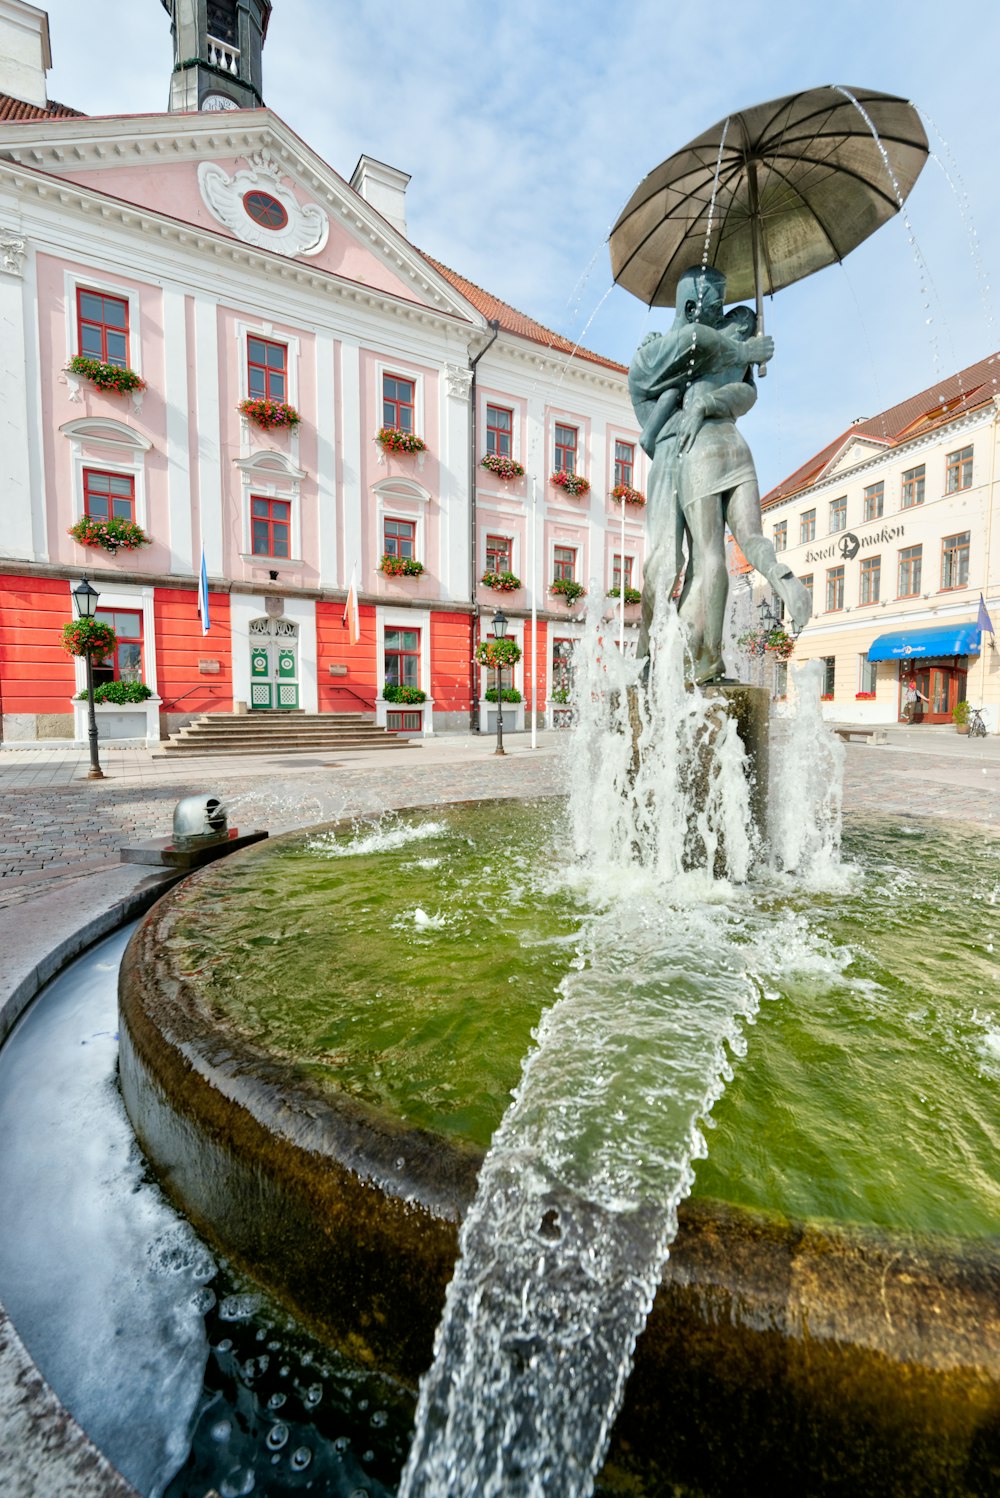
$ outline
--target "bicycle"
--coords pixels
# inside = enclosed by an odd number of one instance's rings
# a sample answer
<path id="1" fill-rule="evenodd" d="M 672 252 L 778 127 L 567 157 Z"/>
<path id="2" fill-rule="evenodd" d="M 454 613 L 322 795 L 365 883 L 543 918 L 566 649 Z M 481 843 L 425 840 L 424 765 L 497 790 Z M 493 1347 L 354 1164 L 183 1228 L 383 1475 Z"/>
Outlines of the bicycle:
<path id="1" fill-rule="evenodd" d="M 987 737 L 987 729 L 982 717 L 980 709 L 970 706 L 968 732 L 968 737 Z"/>

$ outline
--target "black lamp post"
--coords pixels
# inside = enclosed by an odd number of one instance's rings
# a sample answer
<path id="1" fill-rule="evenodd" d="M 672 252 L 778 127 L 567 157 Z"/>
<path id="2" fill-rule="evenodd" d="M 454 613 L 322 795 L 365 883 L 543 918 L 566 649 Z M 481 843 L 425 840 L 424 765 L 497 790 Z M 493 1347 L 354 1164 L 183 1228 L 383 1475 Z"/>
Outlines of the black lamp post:
<path id="1" fill-rule="evenodd" d="M 90 766 L 87 779 L 105 778 L 99 762 L 98 747 L 98 732 L 95 709 L 92 657 L 88 650 L 85 656 L 88 700 L 88 732 L 90 756 Z M 84 576 L 76 588 L 71 591 L 77 618 L 93 618 L 100 592 Z"/>
<path id="2" fill-rule="evenodd" d="M 506 755 L 503 746 L 503 713 L 502 690 L 502 672 L 501 661 L 498 654 L 496 667 L 497 679 L 496 691 L 497 695 L 497 745 L 495 751 L 495 755 Z M 508 620 L 499 607 L 492 618 L 493 635 L 496 640 L 501 641 L 505 638 L 508 626 Z"/>

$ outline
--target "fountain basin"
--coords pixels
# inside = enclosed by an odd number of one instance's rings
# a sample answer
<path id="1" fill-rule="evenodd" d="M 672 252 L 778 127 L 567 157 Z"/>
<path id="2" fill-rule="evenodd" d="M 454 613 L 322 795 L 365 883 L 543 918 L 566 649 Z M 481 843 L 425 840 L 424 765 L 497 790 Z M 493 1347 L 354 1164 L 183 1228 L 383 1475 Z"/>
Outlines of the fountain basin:
<path id="1" fill-rule="evenodd" d="M 811 1224 L 711 1201 L 688 1202 L 636 1360 L 603 1481 L 612 1492 L 658 1492 L 671 1483 L 687 1494 L 772 1493 L 782 1480 L 794 1491 L 965 1494 L 992 1492 L 1000 1453 L 1000 1270 L 995 1239 L 963 1244 L 897 1231 Z M 272 859 L 283 840 L 198 876 L 153 911 L 129 945 L 120 986 L 122 1091 L 138 1137 L 166 1187 L 205 1234 L 287 1302 L 319 1334 L 358 1359 L 413 1383 L 427 1366 L 456 1251 L 458 1224 L 473 1194 L 484 1145 L 480 1128 L 413 1122 L 413 1105 L 390 1107 L 382 1084 L 353 1096 L 315 1064 L 259 1042 L 223 1003 L 211 963 L 193 962 L 185 930 L 193 909 L 209 910 L 239 869 L 243 894 L 270 879 L 249 860 Z M 341 1046 L 336 1053 L 352 1077 L 354 1061 Z"/>

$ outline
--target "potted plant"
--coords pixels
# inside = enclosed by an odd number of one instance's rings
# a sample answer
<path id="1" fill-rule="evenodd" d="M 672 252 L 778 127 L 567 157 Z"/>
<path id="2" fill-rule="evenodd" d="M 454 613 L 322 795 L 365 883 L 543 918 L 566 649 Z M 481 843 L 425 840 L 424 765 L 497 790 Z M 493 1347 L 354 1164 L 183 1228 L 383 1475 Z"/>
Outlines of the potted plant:
<path id="1" fill-rule="evenodd" d="M 301 418 L 295 408 L 286 402 L 269 398 L 262 397 L 244 399 L 237 407 L 238 412 L 249 421 L 263 430 L 284 429 L 293 429 L 300 423 Z"/>
<path id="2" fill-rule="evenodd" d="M 383 688 L 383 698 L 388 702 L 397 704 L 416 705 L 426 702 L 426 693 L 417 687 L 404 684 L 396 684 L 385 682 Z"/>
<path id="3" fill-rule="evenodd" d="M 586 590 L 582 584 L 572 579 L 558 578 L 551 583 L 549 591 L 554 594 L 563 598 L 564 602 L 569 605 L 581 597 L 585 596 Z"/>
<path id="4" fill-rule="evenodd" d="M 404 558 L 386 553 L 382 557 L 378 568 L 386 575 L 396 577 L 404 575 L 409 576 L 419 576 L 425 568 L 422 563 L 412 558 Z"/>
<path id="5" fill-rule="evenodd" d="M 74 355 L 65 367 L 66 372 L 88 380 L 97 388 L 108 393 L 123 394 L 130 394 L 143 391 L 146 387 L 144 379 L 131 369 L 114 365 L 83 355 Z"/>
<path id="6" fill-rule="evenodd" d="M 525 472 L 524 467 L 511 457 L 493 453 L 487 453 L 481 460 L 480 466 L 501 479 L 507 481 L 523 477 Z"/>
<path id="7" fill-rule="evenodd" d="M 590 487 L 589 481 L 581 475 L 562 469 L 552 473 L 550 481 L 554 486 L 559 487 L 573 497 L 582 497 L 589 493 Z"/>
<path id="8" fill-rule="evenodd" d="M 486 570 L 481 579 L 482 584 L 498 591 L 505 592 L 512 592 L 518 590 L 521 586 L 521 580 L 510 571 L 498 572 Z"/>
<path id="9" fill-rule="evenodd" d="M 957 733 L 967 735 L 969 731 L 969 720 L 970 708 L 967 700 L 957 701 L 951 711 L 951 714 Z"/>
<path id="10" fill-rule="evenodd" d="M 102 661 L 112 653 L 117 643 L 117 637 L 113 628 L 104 622 L 92 617 L 83 617 L 68 622 L 63 626 L 62 641 L 64 649 L 74 656 L 85 657 L 89 656 L 92 661 Z"/>
<path id="11" fill-rule="evenodd" d="M 520 703 L 523 699 L 520 691 L 512 687 L 504 687 L 502 692 L 503 702 Z M 496 687 L 489 687 L 485 694 L 485 698 L 488 702 L 496 703 L 497 699 L 497 691 Z"/>
<path id="12" fill-rule="evenodd" d="M 151 688 L 142 681 L 117 680 L 100 684 L 94 690 L 94 700 L 96 704 L 106 704 L 122 706 L 144 702 L 153 695 Z M 77 700 L 86 700 L 88 695 L 85 689 L 77 693 Z"/>
<path id="13" fill-rule="evenodd" d="M 780 625 L 768 628 L 762 627 L 746 632 L 737 638 L 737 645 L 751 656 L 774 655 L 778 660 L 787 661 L 794 652 L 795 640 Z"/>
<path id="14" fill-rule="evenodd" d="M 389 426 L 383 426 L 376 435 L 375 440 L 382 448 L 384 452 L 409 455 L 421 453 L 426 450 L 426 443 L 413 433 Z"/>
<path id="15" fill-rule="evenodd" d="M 151 538 L 133 521 L 114 516 L 105 519 L 84 515 L 67 532 L 82 546 L 102 548 L 113 556 L 120 550 L 132 551 L 149 544 Z"/>
<path id="16" fill-rule="evenodd" d="M 508 637 L 500 639 L 484 639 L 476 648 L 475 655 L 478 663 L 490 669 L 511 669 L 520 661 L 522 652 L 516 640 Z"/>
<path id="17" fill-rule="evenodd" d="M 626 586 L 625 591 L 625 605 L 633 605 L 641 602 L 641 591 L 633 587 Z M 608 590 L 606 597 L 618 599 L 621 595 L 621 589 L 616 586 Z"/>
<path id="18" fill-rule="evenodd" d="M 628 484 L 620 483 L 612 488 L 610 497 L 614 501 L 640 507 L 646 505 L 646 498 L 644 494 Z"/>

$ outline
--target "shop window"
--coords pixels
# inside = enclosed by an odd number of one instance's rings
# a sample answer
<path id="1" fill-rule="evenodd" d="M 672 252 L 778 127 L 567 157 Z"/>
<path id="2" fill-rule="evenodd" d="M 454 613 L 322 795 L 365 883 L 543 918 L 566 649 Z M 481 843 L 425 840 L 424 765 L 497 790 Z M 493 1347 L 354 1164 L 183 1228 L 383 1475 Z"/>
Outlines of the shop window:
<path id="1" fill-rule="evenodd" d="M 800 544 L 813 541 L 816 534 L 816 510 L 813 508 L 802 513 L 800 517 Z"/>
<path id="2" fill-rule="evenodd" d="M 880 585 L 881 563 L 880 555 L 863 559 L 860 565 L 860 578 L 859 601 L 860 605 L 873 604 L 880 602 Z"/>
<path id="3" fill-rule="evenodd" d="M 612 587 L 621 589 L 623 585 L 622 578 L 622 554 L 613 554 L 613 574 Z M 627 590 L 632 587 L 633 565 L 633 557 L 626 555 L 624 559 L 624 586 Z"/>
<path id="4" fill-rule="evenodd" d="M 863 493 L 863 521 L 867 522 L 876 519 L 882 518 L 884 509 L 884 482 L 880 481 L 865 487 Z"/>
<path id="5" fill-rule="evenodd" d="M 555 468 L 558 472 L 563 470 L 569 473 L 577 473 L 578 433 L 578 428 L 560 424 L 555 425 Z"/>
<path id="6" fill-rule="evenodd" d="M 553 579 L 575 580 L 576 559 L 577 553 L 575 548 L 556 546 L 554 552 Z"/>
<path id="7" fill-rule="evenodd" d="M 263 398 L 283 402 L 287 400 L 287 345 L 249 336 L 247 342 L 248 366 L 247 384 L 249 396 L 254 399 Z"/>
<path id="8" fill-rule="evenodd" d="M 635 461 L 635 444 L 615 440 L 614 454 L 614 486 L 621 484 L 632 487 Z"/>
<path id="9" fill-rule="evenodd" d="M 420 630 L 393 629 L 387 628 L 384 635 L 384 680 L 386 684 L 410 686 L 419 689 L 420 681 Z"/>
<path id="10" fill-rule="evenodd" d="M 923 504 L 925 496 L 925 465 L 922 464 L 902 473 L 902 487 L 901 506 L 905 509 Z"/>
<path id="11" fill-rule="evenodd" d="M 908 597 L 917 596 L 921 590 L 922 562 L 922 546 L 918 545 L 902 549 L 899 553 L 897 593 L 899 597 Z"/>
<path id="12" fill-rule="evenodd" d="M 829 513 L 829 528 L 831 533 L 839 532 L 846 529 L 847 521 L 847 500 L 845 495 L 830 502 Z"/>
<path id="13" fill-rule="evenodd" d="M 786 549 L 787 545 L 787 520 L 783 520 L 773 525 L 773 542 L 775 551 L 780 552 Z"/>
<path id="14" fill-rule="evenodd" d="M 843 609 L 844 603 L 844 565 L 828 569 L 826 575 L 826 611 L 838 611 Z"/>
<path id="15" fill-rule="evenodd" d="M 386 517 L 383 522 L 383 554 L 404 559 L 411 559 L 415 558 L 416 522 Z"/>
<path id="16" fill-rule="evenodd" d="M 941 585 L 942 589 L 962 588 L 968 586 L 969 566 L 970 532 L 965 532 L 947 537 L 943 539 Z"/>
<path id="17" fill-rule="evenodd" d="M 799 579 L 809 596 L 810 604 L 812 606 L 814 602 L 814 578 L 813 574 L 802 576 Z"/>
<path id="18" fill-rule="evenodd" d="M 512 457 L 513 412 L 508 409 L 488 404 L 486 411 L 486 453 L 507 457 Z"/>
<path id="19" fill-rule="evenodd" d="M 486 570 L 499 573 L 512 571 L 512 538 L 494 535 L 488 535 L 486 539 Z"/>
<path id="20" fill-rule="evenodd" d="M 122 368 L 129 368 L 129 309 L 128 300 L 81 288 L 77 292 L 79 354 Z"/>
<path id="21" fill-rule="evenodd" d="M 823 691 L 824 696 L 833 697 L 835 690 L 835 676 L 836 658 L 832 656 L 820 658 L 824 670 Z"/>
<path id="22" fill-rule="evenodd" d="M 946 475 L 945 492 L 949 494 L 970 488 L 972 483 L 973 447 L 969 445 L 946 456 Z"/>
<path id="23" fill-rule="evenodd" d="M 115 632 L 117 641 L 114 651 L 107 658 L 94 664 L 93 677 L 95 686 L 118 680 L 126 682 L 141 681 L 143 677 L 143 648 L 142 613 L 138 611 L 97 609 L 95 616 L 100 622 L 110 625 Z"/>
<path id="24" fill-rule="evenodd" d="M 107 520 L 112 518 L 135 521 L 135 482 L 132 476 L 111 473 L 85 468 L 83 472 L 84 513 L 96 519 Z"/>
<path id="25" fill-rule="evenodd" d="M 876 691 L 877 671 L 877 662 L 869 660 L 867 653 L 859 656 L 859 692 L 873 695 Z"/>
<path id="26" fill-rule="evenodd" d="M 273 499 L 262 496 L 251 496 L 251 551 L 253 555 L 285 559 L 291 557 L 290 538 L 290 519 L 291 501 Z"/>
<path id="27" fill-rule="evenodd" d="M 388 374 L 383 374 L 382 383 L 382 425 L 406 432 L 414 432 L 415 390 L 415 381 Z"/>

